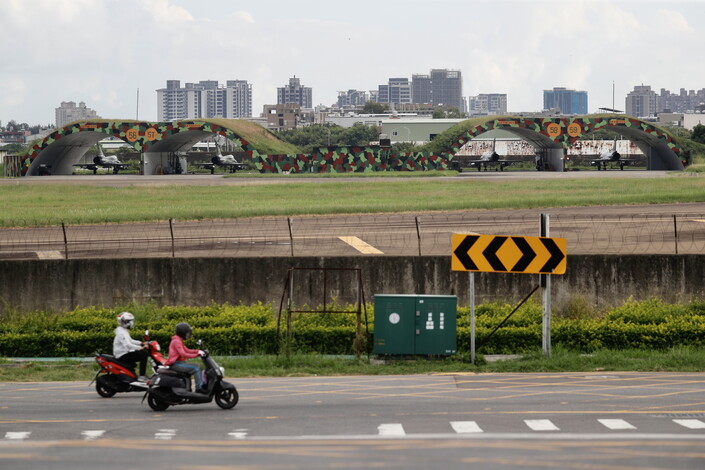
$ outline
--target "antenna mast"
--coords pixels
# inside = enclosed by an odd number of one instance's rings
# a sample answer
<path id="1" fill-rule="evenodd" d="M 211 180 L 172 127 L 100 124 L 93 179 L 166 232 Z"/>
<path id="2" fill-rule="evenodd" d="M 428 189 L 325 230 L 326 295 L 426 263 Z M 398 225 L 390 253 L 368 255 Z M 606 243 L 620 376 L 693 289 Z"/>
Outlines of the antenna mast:
<path id="1" fill-rule="evenodd" d="M 139 120 L 139 88 L 137 88 L 136 101 L 136 120 Z"/>

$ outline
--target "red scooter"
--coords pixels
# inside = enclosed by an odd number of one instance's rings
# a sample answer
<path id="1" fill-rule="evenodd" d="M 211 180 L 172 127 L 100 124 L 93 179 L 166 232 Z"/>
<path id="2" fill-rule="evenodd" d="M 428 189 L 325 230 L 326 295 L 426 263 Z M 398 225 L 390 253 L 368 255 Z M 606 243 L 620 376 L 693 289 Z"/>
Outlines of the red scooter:
<path id="1" fill-rule="evenodd" d="M 139 380 L 134 368 L 134 364 L 121 362 L 112 355 L 108 354 L 97 353 L 95 357 L 96 361 L 101 367 L 91 383 L 96 382 L 96 392 L 102 397 L 109 398 L 120 392 L 145 391 L 148 389 L 148 383 Z M 165 359 L 161 353 L 159 343 L 155 340 L 149 340 L 149 331 L 145 331 L 144 340 L 147 344 L 147 349 L 153 371 L 156 371 L 158 366 L 164 364 Z"/>

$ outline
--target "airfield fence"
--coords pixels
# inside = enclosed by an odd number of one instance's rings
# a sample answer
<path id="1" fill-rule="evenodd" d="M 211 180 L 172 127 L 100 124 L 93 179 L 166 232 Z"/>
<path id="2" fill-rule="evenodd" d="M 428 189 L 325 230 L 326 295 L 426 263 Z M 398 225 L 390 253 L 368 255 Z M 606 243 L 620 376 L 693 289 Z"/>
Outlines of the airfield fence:
<path id="1" fill-rule="evenodd" d="M 170 219 L 157 222 L 71 225 L 66 224 L 38 227 L 0 228 L 0 259 L 61 259 L 183 257 L 276 257 L 386 256 L 451 255 L 451 233 L 539 236 L 539 213 L 521 216 L 506 213 L 450 212 L 442 213 L 292 217 L 182 221 Z M 550 236 L 567 238 L 569 254 L 705 254 L 705 214 L 655 214 L 583 215 L 579 213 L 551 215 L 550 211 Z"/>

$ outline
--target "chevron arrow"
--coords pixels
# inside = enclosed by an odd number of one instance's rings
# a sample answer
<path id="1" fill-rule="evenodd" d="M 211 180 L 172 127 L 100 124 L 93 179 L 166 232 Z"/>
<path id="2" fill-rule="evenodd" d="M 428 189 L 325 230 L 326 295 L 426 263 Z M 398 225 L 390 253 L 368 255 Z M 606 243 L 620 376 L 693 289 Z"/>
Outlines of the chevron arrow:
<path id="1" fill-rule="evenodd" d="M 483 255 L 494 271 L 507 271 L 506 267 L 505 267 L 496 254 L 508 237 L 500 236 L 495 236 L 492 240 L 487 247 L 483 252 Z"/>
<path id="2" fill-rule="evenodd" d="M 468 253 L 470 249 L 479 238 L 479 236 L 475 235 L 467 235 L 454 251 L 454 254 L 458 260 L 463 266 L 466 270 L 470 271 L 474 271 L 479 270 L 477 266 L 470 257 Z"/>
<path id="3" fill-rule="evenodd" d="M 552 238 L 540 238 L 541 241 L 549 252 L 551 256 L 541 269 L 540 271 L 545 273 L 549 273 L 553 272 L 556 268 L 562 261 L 565 257 L 565 254 L 560 249 Z"/>
<path id="4" fill-rule="evenodd" d="M 522 253 L 522 258 L 512 267 L 511 272 L 522 272 L 526 270 L 530 264 L 537 256 L 535 252 L 527 241 L 524 237 L 512 237 L 512 239 Z"/>

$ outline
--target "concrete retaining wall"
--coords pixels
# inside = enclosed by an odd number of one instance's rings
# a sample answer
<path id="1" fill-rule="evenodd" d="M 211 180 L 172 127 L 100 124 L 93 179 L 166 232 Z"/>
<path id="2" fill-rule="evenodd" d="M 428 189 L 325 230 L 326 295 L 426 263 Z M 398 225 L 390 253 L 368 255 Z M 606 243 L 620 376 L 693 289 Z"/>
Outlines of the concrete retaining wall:
<path id="1" fill-rule="evenodd" d="M 112 307 L 132 302 L 177 305 L 205 305 L 212 302 L 249 303 L 260 301 L 280 304 L 288 268 L 357 268 L 361 270 L 366 300 L 371 303 L 374 294 L 435 294 L 458 295 L 460 305 L 468 305 L 469 273 L 450 271 L 450 256 L 437 257 L 248 258 L 104 259 L 80 260 L 0 261 L 0 311 L 64 310 L 93 305 Z M 705 296 L 705 255 L 626 255 L 575 255 L 569 257 L 567 275 L 553 277 L 554 308 L 561 308 L 578 295 L 598 307 L 619 304 L 629 298 L 640 299 L 658 297 L 668 301 L 684 301 Z M 335 297 L 340 303 L 355 302 L 358 282 L 351 271 L 327 271 L 325 281 L 320 271 L 295 271 L 291 294 L 296 305 L 323 303 L 325 283 L 327 301 Z M 477 303 L 494 300 L 516 301 L 527 295 L 538 282 L 538 276 L 485 273 L 477 273 L 476 278 Z"/>

